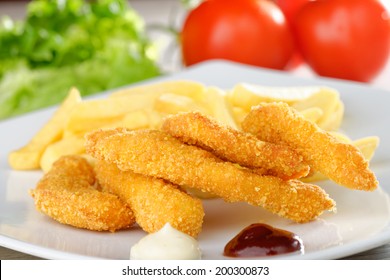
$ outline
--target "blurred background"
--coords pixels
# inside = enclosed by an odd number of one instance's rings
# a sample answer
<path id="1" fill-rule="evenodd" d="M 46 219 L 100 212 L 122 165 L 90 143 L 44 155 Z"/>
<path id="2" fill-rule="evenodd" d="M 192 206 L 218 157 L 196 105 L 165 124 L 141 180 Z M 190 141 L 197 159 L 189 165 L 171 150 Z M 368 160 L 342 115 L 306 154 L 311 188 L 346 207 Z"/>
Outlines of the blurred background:
<path id="1" fill-rule="evenodd" d="M 66 95 L 68 86 L 75 85 L 86 95 L 146 79 L 179 71 L 198 62 L 214 58 L 228 59 L 275 70 L 280 70 L 298 77 L 328 76 L 368 84 L 377 88 L 390 90 L 390 65 L 389 60 L 390 38 L 390 22 L 389 18 L 390 0 L 358 0 L 354 1 L 340 0 L 326 0 L 321 2 L 330 2 L 317 7 L 306 7 L 308 0 L 259 0 L 259 2 L 272 2 L 272 8 L 267 4 L 256 4 L 259 10 L 254 13 L 252 1 L 215 1 L 223 4 L 201 4 L 202 1 L 180 0 L 132 0 L 128 1 L 110 0 L 90 1 L 74 0 L 62 1 L 56 0 L 38 1 L 0 1 L 0 120 L 57 103 Z M 328 49 L 323 43 L 324 36 L 335 37 L 338 32 L 365 34 L 349 38 L 349 45 L 354 57 L 349 60 L 342 54 L 327 55 Z M 247 25 L 239 29 L 234 21 L 243 17 L 248 12 Z M 338 16 L 344 20 L 331 27 L 323 27 L 324 23 Z M 345 42 L 339 39 L 332 47 L 340 50 Z M 323 30 L 320 36 L 307 26 L 315 26 Z M 250 49 L 244 49 L 248 45 L 259 46 L 253 55 Z M 260 27 L 265 25 L 270 28 L 264 36 Z M 298 50 L 287 49 L 291 41 Z M 347 73 L 351 69 L 364 69 L 357 73 Z M 352 30 L 348 29 L 354 22 L 361 22 Z M 381 9 L 373 5 L 368 2 L 379 2 Z M 233 43 L 229 41 L 234 34 L 238 36 Z M 272 61 L 268 60 L 274 56 L 279 59 Z M 343 59 L 348 62 L 343 69 Z M 300 52 L 298 59 L 291 59 Z M 362 6 L 367 5 L 362 14 Z M 284 46 L 279 51 L 278 46 Z"/>

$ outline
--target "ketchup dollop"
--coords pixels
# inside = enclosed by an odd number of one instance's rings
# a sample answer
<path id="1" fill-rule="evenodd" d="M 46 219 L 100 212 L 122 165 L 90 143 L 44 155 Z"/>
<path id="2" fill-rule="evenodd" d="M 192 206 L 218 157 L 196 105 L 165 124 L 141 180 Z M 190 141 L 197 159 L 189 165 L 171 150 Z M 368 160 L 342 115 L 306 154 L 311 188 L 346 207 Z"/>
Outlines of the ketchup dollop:
<path id="1" fill-rule="evenodd" d="M 224 251 L 224 255 L 230 257 L 258 257 L 278 255 L 300 251 L 302 254 L 304 247 L 302 241 L 296 234 L 288 231 L 275 228 L 266 224 L 256 223 L 245 228 L 226 244 Z"/>

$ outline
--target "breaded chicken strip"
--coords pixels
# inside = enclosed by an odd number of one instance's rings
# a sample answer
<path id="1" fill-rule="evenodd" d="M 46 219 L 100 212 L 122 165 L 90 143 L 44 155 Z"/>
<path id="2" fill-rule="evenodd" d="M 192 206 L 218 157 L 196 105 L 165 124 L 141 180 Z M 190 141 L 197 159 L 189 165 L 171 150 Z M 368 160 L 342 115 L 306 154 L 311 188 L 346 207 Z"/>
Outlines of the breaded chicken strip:
<path id="1" fill-rule="evenodd" d="M 368 167 L 368 162 L 359 150 L 354 146 L 340 141 L 313 123 L 304 119 L 298 112 L 284 103 L 265 103 L 252 109 L 242 123 L 243 130 L 253 134 L 263 141 L 267 141 L 275 143 L 283 143 L 288 145 L 300 153 L 313 169 L 321 173 L 337 183 L 352 189 L 371 191 L 376 189 L 378 182 L 374 174 Z"/>
<path id="2" fill-rule="evenodd" d="M 200 199 L 194 198 L 184 192 L 174 185 L 163 180 L 135 173 L 131 171 L 122 171 L 114 164 L 98 160 L 95 167 L 96 176 L 103 190 L 118 195 L 121 199 L 129 204 L 134 212 L 137 223 L 147 232 L 151 233 L 160 230 L 166 223 L 170 223 L 173 227 L 196 238 L 202 228 L 204 213 L 203 207 Z"/>
<path id="3" fill-rule="evenodd" d="M 30 192 L 35 201 L 35 205 L 38 210 L 61 223 L 71 225 L 75 227 L 99 231 L 115 231 L 121 229 L 130 227 L 135 221 L 134 215 L 128 205 L 123 202 L 115 195 L 97 190 L 95 186 L 95 175 L 92 168 L 85 159 L 80 156 L 64 156 L 55 162 L 52 168 L 39 182 L 36 188 Z"/>
<path id="4" fill-rule="evenodd" d="M 303 183 L 297 180 L 285 181 L 279 178 L 270 176 L 262 176 L 238 167 L 232 163 L 223 161 L 209 152 L 195 146 L 186 145 L 163 131 L 148 130 L 126 131 L 122 129 L 116 134 L 102 130 L 95 131 L 87 135 L 86 148 L 87 152 L 99 159 L 114 163 L 123 171 L 129 170 L 146 175 L 164 179 L 178 185 L 184 185 L 196 188 L 216 194 L 229 202 L 245 201 L 252 205 L 261 206 L 274 213 L 298 222 L 305 222 L 314 219 L 325 210 L 333 209 L 335 204 L 322 189 L 317 186 Z"/>
<path id="5" fill-rule="evenodd" d="M 309 171 L 309 166 L 303 162 L 303 157 L 295 152 L 289 146 L 264 142 L 256 138 L 254 135 L 240 131 L 218 123 L 218 122 L 198 112 L 188 112 L 174 115 L 165 119 L 162 125 L 162 130 L 186 143 L 198 146 L 211 152 L 220 158 L 253 169 L 257 173 L 261 175 L 272 175 L 286 180 L 303 177 L 307 175 Z"/>

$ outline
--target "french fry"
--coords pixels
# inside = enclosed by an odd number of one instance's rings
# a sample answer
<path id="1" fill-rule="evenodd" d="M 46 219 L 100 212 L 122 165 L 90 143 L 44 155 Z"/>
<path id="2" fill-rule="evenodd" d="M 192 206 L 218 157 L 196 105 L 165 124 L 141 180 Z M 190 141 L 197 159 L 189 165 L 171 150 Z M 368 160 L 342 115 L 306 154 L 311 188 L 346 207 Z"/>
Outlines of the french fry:
<path id="1" fill-rule="evenodd" d="M 66 138 L 70 135 L 76 135 L 88 132 L 95 129 L 108 126 L 111 124 L 121 121 L 127 113 L 148 108 L 152 108 L 154 101 L 153 99 L 146 95 L 123 95 L 116 98 L 109 98 L 85 101 L 77 105 L 70 115 L 65 128 Z"/>
<path id="2" fill-rule="evenodd" d="M 291 106 L 299 111 L 315 107 L 322 109 L 323 114 L 317 122 L 317 125 L 323 129 L 328 130 L 334 130 L 338 128 L 337 124 L 339 124 L 338 119 L 343 116 L 343 106 L 340 99 L 338 91 L 326 87 L 322 87 L 319 91 L 311 95 L 307 98 L 296 102 Z M 337 110 L 338 116 L 333 120 L 329 121 L 329 120 Z"/>
<path id="3" fill-rule="evenodd" d="M 83 136 L 72 136 L 74 137 L 65 138 L 58 141 L 49 145 L 44 151 L 40 159 L 40 166 L 43 171 L 46 172 L 50 170 L 53 163 L 62 156 L 69 155 L 83 154 L 85 152 L 84 143 L 85 141 Z"/>
<path id="4" fill-rule="evenodd" d="M 205 113 L 205 108 L 196 103 L 195 100 L 187 96 L 178 95 L 176 94 L 167 93 L 159 96 L 156 100 L 154 106 L 154 110 L 164 114 L 175 114 L 180 112 L 195 111 L 199 111 Z"/>
<path id="5" fill-rule="evenodd" d="M 323 113 L 323 112 L 320 108 L 316 107 L 312 107 L 299 112 L 306 118 L 304 119 L 306 119 L 310 121 L 315 123 L 322 117 Z"/>
<path id="6" fill-rule="evenodd" d="M 73 110 L 81 101 L 80 92 L 73 87 L 64 101 L 51 118 L 33 137 L 27 145 L 18 150 L 10 152 L 8 159 L 9 164 L 13 169 L 20 170 L 28 170 L 40 168 L 40 159 L 42 154 L 48 145 L 60 139 L 62 136 L 65 125 L 69 116 Z"/>
<path id="7" fill-rule="evenodd" d="M 299 179 L 303 182 L 308 183 L 320 181 L 327 180 L 328 178 L 324 175 L 319 172 L 315 171 L 311 173 L 310 176 L 303 178 Z"/>
<path id="8" fill-rule="evenodd" d="M 263 102 L 285 102 L 299 111 L 307 113 L 307 118 L 309 118 L 322 128 L 326 130 L 336 130 L 340 125 L 344 111 L 344 107 L 340 99 L 339 94 L 336 90 L 326 87 L 270 87 L 243 83 L 236 85 L 232 90 L 228 92 L 228 100 L 232 106 L 241 108 L 245 111 L 249 112 L 252 106 L 256 106 Z M 319 108 L 322 112 L 321 116 L 319 116 L 319 110 L 313 111 L 313 108 Z"/>
<path id="9" fill-rule="evenodd" d="M 254 85 L 254 84 L 241 83 L 236 85 L 232 90 L 228 92 L 228 99 L 230 103 L 234 106 L 240 107 L 248 111 L 254 106 L 258 105 L 263 102 L 274 102 L 281 101 L 287 103 L 291 105 L 297 102 L 297 101 L 304 100 L 316 93 L 322 90 L 320 87 L 274 87 Z"/>
<path id="10" fill-rule="evenodd" d="M 186 80 L 179 80 L 177 81 L 168 81 L 151 84 L 133 87 L 125 89 L 120 90 L 113 93 L 109 96 L 114 98 L 132 95 L 130 96 L 141 95 L 143 96 L 148 95 L 153 101 L 159 96 L 167 93 L 190 97 L 195 101 L 199 101 L 199 98 L 203 98 L 203 95 L 199 94 L 204 91 L 204 85 L 200 83 L 192 81 Z"/>
<path id="11" fill-rule="evenodd" d="M 65 136 L 74 135 L 87 132 L 102 127 L 109 127 L 121 122 L 126 114 L 135 111 L 152 109 L 156 101 L 161 95 L 170 94 L 174 94 L 193 99 L 195 102 L 205 103 L 204 86 L 200 83 L 182 80 L 183 81 L 170 81 L 134 87 L 117 91 L 111 94 L 109 98 L 82 102 L 69 117 L 65 130 Z"/>
<path id="12" fill-rule="evenodd" d="M 233 116 L 232 107 L 229 103 L 226 96 L 225 92 L 220 89 L 216 87 L 206 87 L 205 93 L 207 100 L 207 105 L 211 112 L 211 115 L 221 122 L 236 129 L 238 128 L 237 124 Z"/>
<path id="13" fill-rule="evenodd" d="M 371 160 L 374 154 L 376 149 L 379 144 L 379 138 L 375 136 L 369 136 L 371 137 L 366 137 L 355 140 L 353 143 L 357 148 L 359 148 L 362 153 L 367 160 Z"/>
<path id="14" fill-rule="evenodd" d="M 232 107 L 232 114 L 234 119 L 238 126 L 240 125 L 248 113 L 248 112 L 243 109 L 244 108 L 238 107 Z"/>
<path id="15" fill-rule="evenodd" d="M 329 133 L 335 137 L 340 141 L 344 143 L 352 144 L 352 140 L 345 134 L 340 132 L 334 131 L 330 131 Z"/>
<path id="16" fill-rule="evenodd" d="M 335 111 L 331 114 L 329 115 L 327 119 L 322 121 L 319 125 L 322 129 L 330 131 L 334 131 L 338 129 L 340 126 L 343 119 L 344 113 L 344 105 L 342 102 L 338 102 L 338 103 L 336 106 Z"/>
<path id="17" fill-rule="evenodd" d="M 142 109 L 144 110 L 139 110 L 128 113 L 121 122 L 121 125 L 117 125 L 120 126 L 125 127 L 131 129 L 142 129 L 147 128 L 156 129 L 160 127 L 162 120 L 163 116 L 159 113 L 154 110 L 150 109 Z"/>

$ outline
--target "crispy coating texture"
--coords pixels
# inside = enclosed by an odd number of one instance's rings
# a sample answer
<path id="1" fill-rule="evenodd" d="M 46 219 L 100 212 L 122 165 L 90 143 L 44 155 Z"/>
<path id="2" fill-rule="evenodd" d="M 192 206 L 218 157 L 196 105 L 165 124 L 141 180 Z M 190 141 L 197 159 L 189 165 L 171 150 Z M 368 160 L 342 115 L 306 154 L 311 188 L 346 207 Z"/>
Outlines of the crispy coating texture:
<path id="1" fill-rule="evenodd" d="M 165 119 L 162 125 L 162 130 L 188 144 L 195 145 L 207 150 L 211 152 L 221 159 L 227 160 L 252 169 L 257 173 L 261 175 L 272 175 L 286 180 L 304 177 L 309 173 L 309 166 L 303 162 L 303 157 L 286 145 L 275 144 L 261 141 L 251 134 L 247 133 L 225 126 L 210 118 L 197 112 L 188 112 L 174 115 Z"/>
<path id="2" fill-rule="evenodd" d="M 374 174 L 368 167 L 368 162 L 357 148 L 350 144 L 343 143 L 313 123 L 304 119 L 298 112 L 284 103 L 269 103 L 254 107 L 244 120 L 242 124 L 243 130 L 256 135 L 259 139 L 276 143 L 285 143 L 300 153 L 313 169 L 318 171 L 337 183 L 352 189 L 371 191 L 376 189 L 378 182 Z"/>
<path id="3" fill-rule="evenodd" d="M 297 180 L 285 181 L 279 178 L 271 176 L 261 176 L 239 167 L 232 163 L 223 161 L 207 151 L 195 146 L 186 145 L 168 134 L 161 131 L 147 130 L 127 131 L 119 129 L 116 135 L 110 131 L 98 130 L 87 135 L 86 148 L 87 152 L 99 159 L 114 163 L 123 171 L 132 170 L 137 173 L 164 179 L 178 185 L 184 185 L 196 188 L 216 194 L 229 202 L 238 202 L 243 201 L 256 206 L 261 206 L 274 213 L 298 222 L 306 222 L 315 218 L 325 210 L 333 209 L 335 204 L 322 189 L 317 186 L 303 183 Z"/>
<path id="4" fill-rule="evenodd" d="M 130 227 L 135 221 L 134 215 L 128 205 L 123 202 L 115 195 L 99 191 L 95 186 L 95 174 L 93 169 L 83 157 L 75 156 L 65 156 L 56 161 L 51 169 L 38 183 L 36 189 L 29 191 L 35 201 L 35 205 L 38 210 L 61 223 L 81 228 L 98 231 L 114 231 Z"/>
<path id="5" fill-rule="evenodd" d="M 104 191 L 107 191 L 117 195 L 124 201 L 128 203 L 134 212 L 137 222 L 144 231 L 151 233 L 160 230 L 166 223 L 170 223 L 175 228 L 194 237 L 198 235 L 202 228 L 204 213 L 203 207 L 200 199 L 194 198 L 181 190 L 177 186 L 163 180 L 135 173 L 131 171 L 122 171 L 114 164 L 103 161 L 97 161 L 95 168 L 96 176 Z"/>

